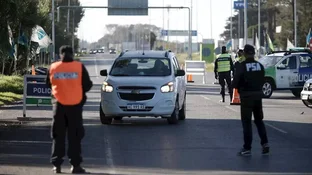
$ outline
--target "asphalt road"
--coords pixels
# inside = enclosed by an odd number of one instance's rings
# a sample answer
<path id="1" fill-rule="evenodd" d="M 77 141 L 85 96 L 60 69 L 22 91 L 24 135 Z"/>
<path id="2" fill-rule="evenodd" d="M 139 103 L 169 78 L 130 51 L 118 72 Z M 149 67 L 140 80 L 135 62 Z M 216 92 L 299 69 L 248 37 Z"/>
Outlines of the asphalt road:
<path id="1" fill-rule="evenodd" d="M 299 99 L 293 98 L 291 92 L 275 92 L 271 99 L 264 100 L 265 121 L 272 152 L 270 156 L 261 156 L 260 151 L 260 142 L 254 126 L 254 134 L 253 153 L 252 157 L 238 157 L 236 153 L 242 145 L 242 129 L 240 121 L 239 106 L 231 106 L 227 103 L 223 104 L 219 103 L 219 86 L 213 84 L 212 74 L 207 74 L 207 85 L 202 85 L 199 77 L 194 77 L 196 83 L 188 85 L 187 100 L 187 119 L 177 125 L 168 125 L 166 120 L 151 118 L 126 118 L 122 121 L 109 126 L 99 124 L 99 113 L 100 87 L 104 78 L 99 75 L 100 69 L 108 69 L 116 55 L 98 54 L 87 58 L 81 59 L 87 68 L 94 84 L 93 88 L 88 94 L 88 101 L 85 107 L 84 118 L 86 133 L 83 143 L 84 166 L 93 174 L 163 174 L 167 175 L 172 174 L 252 174 L 312 174 L 312 120 L 311 109 L 306 108 Z M 17 128 L 5 127 L 0 127 L 0 174 L 26 174 L 39 175 L 51 173 L 49 159 L 51 148 L 51 140 L 49 136 L 52 112 L 50 107 L 29 107 L 27 113 L 34 121 Z M 0 111 L 0 120 L 14 119 L 22 115 L 21 106 L 17 105 Z M 70 166 L 66 160 L 62 169 L 68 173 Z"/>

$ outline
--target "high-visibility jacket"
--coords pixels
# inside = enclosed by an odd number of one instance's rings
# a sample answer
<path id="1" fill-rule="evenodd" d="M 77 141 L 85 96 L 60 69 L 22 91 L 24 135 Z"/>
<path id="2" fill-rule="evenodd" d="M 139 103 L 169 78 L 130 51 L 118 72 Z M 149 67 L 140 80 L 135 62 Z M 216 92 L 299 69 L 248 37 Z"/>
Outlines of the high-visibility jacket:
<path id="1" fill-rule="evenodd" d="M 51 92 L 55 99 L 60 103 L 64 105 L 76 105 L 80 103 L 83 99 L 82 75 L 82 63 L 76 61 L 68 62 L 63 62 L 59 61 L 52 64 L 49 71 L 51 86 Z"/>
<path id="2" fill-rule="evenodd" d="M 217 61 L 217 72 L 226 72 L 231 70 L 231 64 L 230 59 L 231 61 L 231 55 L 227 54 L 223 54 L 219 55 L 216 61 Z"/>
<path id="3" fill-rule="evenodd" d="M 239 56 L 241 57 L 237 57 L 237 61 L 240 63 L 244 61 L 245 59 L 245 57 L 243 56 Z"/>

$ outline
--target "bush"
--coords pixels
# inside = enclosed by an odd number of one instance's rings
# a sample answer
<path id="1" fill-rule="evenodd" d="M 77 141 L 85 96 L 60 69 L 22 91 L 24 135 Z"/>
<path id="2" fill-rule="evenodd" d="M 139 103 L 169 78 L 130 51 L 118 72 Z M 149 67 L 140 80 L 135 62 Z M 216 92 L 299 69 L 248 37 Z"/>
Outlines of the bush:
<path id="1" fill-rule="evenodd" d="M 0 75 L 0 92 L 11 92 L 17 94 L 23 94 L 23 77 L 19 76 L 6 76 Z"/>

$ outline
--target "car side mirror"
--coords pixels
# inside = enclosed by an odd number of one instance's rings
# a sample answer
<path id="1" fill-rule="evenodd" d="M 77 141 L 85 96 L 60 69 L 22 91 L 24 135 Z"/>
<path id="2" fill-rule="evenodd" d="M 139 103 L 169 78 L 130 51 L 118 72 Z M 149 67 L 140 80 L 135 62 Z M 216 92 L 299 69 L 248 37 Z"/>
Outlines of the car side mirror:
<path id="1" fill-rule="evenodd" d="M 175 76 L 178 76 L 176 77 L 180 76 L 184 76 L 185 75 L 185 71 L 183 70 L 177 70 Z"/>
<path id="2" fill-rule="evenodd" d="M 108 74 L 106 69 L 102 70 L 100 72 L 101 77 L 102 76 L 107 76 Z"/>
<path id="3" fill-rule="evenodd" d="M 286 69 L 286 66 L 282 64 L 281 64 L 277 66 L 277 69 L 283 70 L 281 69 Z"/>

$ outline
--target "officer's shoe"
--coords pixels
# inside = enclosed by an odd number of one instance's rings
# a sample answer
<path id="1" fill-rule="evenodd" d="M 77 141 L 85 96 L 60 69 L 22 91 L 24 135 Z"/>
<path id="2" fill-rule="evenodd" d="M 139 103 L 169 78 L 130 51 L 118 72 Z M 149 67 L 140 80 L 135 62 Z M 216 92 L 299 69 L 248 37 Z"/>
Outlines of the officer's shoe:
<path id="1" fill-rule="evenodd" d="M 72 166 L 71 171 L 72 174 L 87 174 L 86 170 L 80 166 Z"/>
<path id="2" fill-rule="evenodd" d="M 239 156 L 251 156 L 251 150 L 247 150 L 249 149 L 242 148 L 237 154 Z"/>
<path id="3" fill-rule="evenodd" d="M 267 144 L 263 144 L 262 147 L 262 155 L 268 155 L 270 151 L 270 148 L 268 144 L 266 143 Z"/>
<path id="4" fill-rule="evenodd" d="M 55 174 L 57 174 L 61 173 L 61 167 L 59 166 L 54 166 L 52 170 Z"/>

